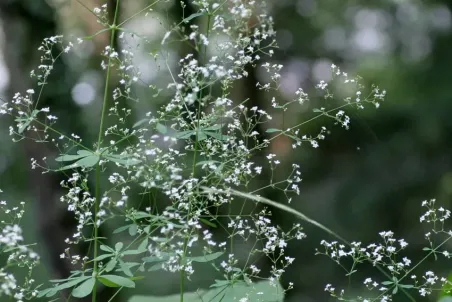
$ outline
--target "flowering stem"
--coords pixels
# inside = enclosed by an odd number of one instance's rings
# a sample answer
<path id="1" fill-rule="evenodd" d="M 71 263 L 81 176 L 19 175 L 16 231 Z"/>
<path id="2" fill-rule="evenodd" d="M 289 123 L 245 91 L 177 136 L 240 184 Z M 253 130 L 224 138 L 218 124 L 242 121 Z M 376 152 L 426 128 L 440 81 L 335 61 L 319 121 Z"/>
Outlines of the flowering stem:
<path id="1" fill-rule="evenodd" d="M 95 195 L 94 214 L 93 218 L 94 236 L 94 253 L 93 258 L 96 259 L 98 252 L 98 230 L 97 219 L 99 207 L 100 193 L 100 174 L 101 168 L 99 162 L 96 167 L 96 182 Z M 103 127 L 105 118 L 105 114 L 107 110 L 107 105 L 109 86 L 111 70 L 111 55 L 109 55 L 106 75 L 101 117 L 98 136 L 97 146 L 96 147 L 99 152 L 103 135 Z M 112 52 L 114 46 L 115 38 L 115 33 L 117 28 L 116 24 L 118 15 L 119 7 L 120 0 L 116 0 L 116 7 L 115 9 L 113 23 L 110 27 L 111 31 L 110 45 L 110 49 Z M 92 301 L 95 302 L 96 300 L 96 286 L 97 282 L 95 281 L 92 293 Z M 93 270 L 95 277 L 98 273 L 97 260 L 93 261 Z"/>
<path id="2" fill-rule="evenodd" d="M 199 146 L 199 132 L 201 115 L 202 103 L 202 97 L 204 89 L 201 89 L 200 92 L 198 108 L 197 117 L 196 136 L 195 141 L 195 145 L 193 157 L 192 173 L 192 177 L 196 176 L 195 175 L 196 169 L 196 159 Z M 184 294 L 185 272 L 185 266 L 180 272 L 180 302 L 184 302 Z M 183 251 L 182 255 L 181 260 L 182 265 L 185 265 L 186 254 L 188 239 L 186 235 L 183 244 Z M 211 16 L 209 13 L 207 16 L 207 21 L 206 38 L 209 37 Z M 207 52 L 207 45 L 205 45 L 204 49 L 203 60 L 203 64 L 206 60 Z M 190 203 L 189 208 L 187 215 L 187 221 L 189 220 L 190 212 L 191 214 L 192 203 Z"/>

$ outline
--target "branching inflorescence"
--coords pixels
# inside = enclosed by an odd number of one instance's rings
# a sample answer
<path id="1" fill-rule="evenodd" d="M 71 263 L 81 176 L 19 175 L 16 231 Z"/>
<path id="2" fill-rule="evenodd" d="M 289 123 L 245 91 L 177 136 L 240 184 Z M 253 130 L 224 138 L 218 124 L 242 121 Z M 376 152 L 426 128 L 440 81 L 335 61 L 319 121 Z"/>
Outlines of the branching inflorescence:
<path id="1" fill-rule="evenodd" d="M 101 67 L 107 75 L 98 138 L 95 142 L 86 141 L 75 133 L 63 133 L 58 130 L 58 117 L 39 105 L 40 96 L 56 61 L 84 44 L 84 39 L 65 40 L 61 35 L 45 39 L 41 47 L 41 65 L 30 74 L 37 86 L 14 96 L 11 101 L 0 105 L 0 114 L 13 116 L 15 122 L 8 130 L 14 141 L 29 140 L 54 146 L 62 154 L 54 159 L 31 159 L 31 169 L 41 169 L 43 173 L 58 172 L 67 175 L 60 185 L 68 192 L 59 199 L 78 222 L 73 236 L 65 240 L 68 246 L 60 255 L 76 267 L 72 275 L 39 292 L 34 288 L 31 276 L 20 286 L 6 268 L 0 271 L 1 284 L 0 295 L 12 296 L 18 301 L 35 297 L 52 297 L 68 289 L 73 297 L 92 296 L 95 302 L 98 283 L 121 290 L 134 287 L 138 276 L 144 271 L 164 270 L 180 274 L 180 293 L 177 299 L 184 301 L 184 282 L 196 273 L 196 263 L 212 262 L 219 278 L 208 291 L 199 292 L 204 301 L 217 301 L 226 296 L 242 301 L 274 301 L 282 299 L 285 291 L 293 288 L 292 282 L 284 289 L 280 284 L 281 275 L 296 260 L 285 252 L 290 241 L 306 238 L 300 223 L 285 231 L 271 221 L 271 207 L 276 207 L 335 234 L 287 205 L 300 192 L 301 172 L 298 163 L 288 163 L 291 168 L 286 178 L 277 180 L 275 172 L 281 164 L 281 158 L 267 151 L 270 144 L 280 136 L 288 137 L 294 150 L 303 146 L 317 148 L 328 132 L 323 125 L 314 136 L 303 132 L 303 126 L 310 121 L 323 118 L 348 129 L 351 122 L 346 110 L 363 109 L 367 104 L 378 108 L 387 93 L 375 86 L 365 87 L 359 77 L 351 77 L 332 64 L 330 81 L 322 81 L 313 87 L 315 97 L 334 100 L 338 90 L 344 101 L 337 107 L 313 109 L 314 117 L 298 123 L 284 124 L 283 129 L 273 128 L 272 114 L 283 113 L 295 106 L 308 106 L 312 101 L 307 92 L 300 87 L 289 101 L 278 96 L 281 65 L 271 61 L 276 45 L 272 18 L 266 11 L 265 1 L 230 0 L 226 1 L 192 0 L 196 12 L 177 23 L 167 27 L 158 44 L 159 49 L 149 55 L 167 69 L 158 71 L 169 75 L 170 81 L 161 87 L 143 80 L 131 48 L 115 49 L 116 36 L 126 46 L 128 38 L 139 39 L 146 45 L 154 42 L 123 28 L 130 19 L 109 21 L 106 5 L 92 11 L 106 30 L 111 32 L 111 42 L 103 50 Z M 340 264 L 343 257 L 352 257 L 354 265 L 366 261 L 386 267 L 393 278 L 391 283 L 379 283 L 365 279 L 364 286 L 383 292 L 368 301 L 389 300 L 390 295 L 383 289 L 416 288 L 424 295 L 430 292 L 433 275 L 424 275 L 410 287 L 400 278 L 409 272 L 410 261 L 405 258 L 396 261 L 393 256 L 406 247 L 405 240 L 394 240 L 391 232 L 381 233 L 384 244 L 362 247 L 360 243 L 353 243 L 348 249 L 339 243 L 322 242 L 323 250 L 318 251 Z M 8 265 L 26 266 L 30 271 L 38 262 L 38 256 L 22 243 L 21 229 L 16 223 L 23 209 L 3 210 L 14 218 L 4 223 L 0 245 L 2 252 L 11 254 Z M 267 75 L 268 82 L 257 82 L 255 87 L 269 95 L 269 102 L 261 107 L 248 106 L 247 99 L 234 99 L 231 94 L 239 82 L 248 76 L 247 66 L 257 68 Z M 132 110 L 125 107 L 126 102 L 150 102 L 159 97 L 163 90 L 172 97 L 156 111 L 146 113 L 143 119 L 129 126 Z M 104 223 L 113 219 L 123 224 L 114 233 L 129 232 L 130 242 L 115 242 L 113 237 L 99 238 L 97 231 Z M 170 66 L 170 50 L 183 44 L 193 51 L 179 59 L 177 66 Z M 281 191 L 287 199 L 276 202 L 258 196 L 265 188 Z M 88 241 L 94 252 L 88 255 L 73 254 L 70 247 Z M 435 232 L 440 233 L 438 222 L 450 212 L 432 212 L 423 219 L 435 223 Z M 263 187 L 251 189 L 253 180 L 262 176 L 264 170 L 271 176 Z M 237 239 L 250 243 L 245 259 L 234 243 Z M 139 99 L 134 92 L 136 86 L 148 88 L 148 99 Z M 147 13 L 160 1 L 156 1 L 132 17 L 152 18 Z M 269 271 L 262 271 L 257 260 L 263 256 L 271 263 Z M 345 299 L 329 284 L 326 289 L 334 297 Z M 225 236 L 219 241 L 213 230 L 220 227 Z M 141 207 L 130 202 L 138 196 L 144 196 Z M 166 197 L 167 203 L 157 202 L 156 194 Z M 255 155 L 267 152 L 263 162 Z M 102 185 L 100 179 L 108 180 L 108 186 Z M 115 120 L 111 125 L 106 123 L 107 118 Z M 91 175 L 96 175 L 94 183 L 89 180 Z M 199 25 L 192 24 L 196 20 L 203 20 Z M 260 133 L 257 129 L 266 129 L 266 133 Z M 438 250 L 432 244 L 431 252 Z"/>

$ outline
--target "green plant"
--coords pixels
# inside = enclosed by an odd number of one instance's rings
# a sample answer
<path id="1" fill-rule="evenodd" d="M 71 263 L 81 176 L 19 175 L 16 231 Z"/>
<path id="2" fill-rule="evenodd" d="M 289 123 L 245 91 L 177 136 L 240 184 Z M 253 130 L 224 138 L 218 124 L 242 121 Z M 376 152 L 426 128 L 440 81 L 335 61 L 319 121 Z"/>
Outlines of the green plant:
<path id="1" fill-rule="evenodd" d="M 273 125 L 270 110 L 282 115 L 293 106 L 304 106 L 310 102 L 308 94 L 299 88 L 289 102 L 277 96 L 282 65 L 262 60 L 270 59 L 276 46 L 272 17 L 267 14 L 264 1 L 222 1 L 192 0 L 197 11 L 168 28 L 161 40 L 160 48 L 149 55 L 167 68 L 171 81 L 162 87 L 143 83 L 139 69 L 134 64 L 134 52 L 128 49 L 115 49 L 116 38 L 123 42 L 128 37 L 139 37 L 145 45 L 149 40 L 123 27 L 127 22 L 148 11 L 159 1 L 153 3 L 123 21 L 118 21 L 118 0 L 113 21 L 109 22 L 106 5 L 91 11 L 105 28 L 89 38 L 68 41 L 59 36 L 47 38 L 39 49 L 42 53 L 41 64 L 31 75 L 36 81 L 37 93 L 32 89 L 16 94 L 12 101 L 1 105 L 0 114 L 14 116 L 15 124 L 9 128 L 14 141 L 29 139 L 54 146 L 61 154 L 54 159 L 31 159 L 32 169 L 42 169 L 43 173 L 58 172 L 68 176 L 60 185 L 68 191 L 61 199 L 77 220 L 76 233 L 65 241 L 69 247 L 60 255 L 76 267 L 68 278 L 53 281 L 43 289 L 33 288 L 27 279 L 24 286 L 14 285 L 0 293 L 18 300 L 40 297 L 50 298 L 67 293 L 76 298 L 90 297 L 96 302 L 98 286 L 118 288 L 110 301 L 122 290 L 133 288 L 141 279 L 144 271 L 163 270 L 179 274 L 179 295 L 163 298 L 169 301 L 280 301 L 293 284 L 283 288 L 279 281 L 286 268 L 296 260 L 285 253 L 289 241 L 304 239 L 301 222 L 311 223 L 335 235 L 332 231 L 285 205 L 300 191 L 301 173 L 297 163 L 289 163 L 290 171 L 285 179 L 275 179 L 274 173 L 282 164 L 276 155 L 268 152 L 268 147 L 278 137 L 285 136 L 291 140 L 293 150 L 305 145 L 317 148 L 328 132 L 324 125 L 315 136 L 303 133 L 303 127 L 306 123 L 323 118 L 348 129 L 350 121 L 344 109 L 362 109 L 369 104 L 378 108 L 386 94 L 375 86 L 365 88 L 358 77 L 350 77 L 335 65 L 331 65 L 331 81 L 318 83 L 314 88 L 319 98 L 332 99 L 336 92 L 345 96 L 339 107 L 313 109 L 313 117 L 299 124 L 284 120 L 279 128 L 261 128 L 268 124 Z M 50 113 L 50 108 L 40 108 L 39 99 L 56 60 L 68 56 L 86 40 L 106 31 L 110 32 L 111 40 L 102 52 L 105 81 L 97 141 L 87 142 L 76 134 L 67 135 L 57 130 L 58 118 Z M 257 83 L 257 88 L 272 96 L 269 109 L 247 106 L 247 100 L 233 100 L 231 94 L 240 80 L 248 76 L 248 65 L 261 69 L 269 81 Z M 171 98 L 155 113 L 149 112 L 131 127 L 127 123 L 131 118 L 131 111 L 124 106 L 125 102 L 139 101 L 133 92 L 135 85 L 146 85 L 149 98 L 141 101 L 150 102 L 163 91 L 171 92 Z M 196 273 L 196 263 L 210 264 L 217 277 L 210 290 L 186 293 L 186 280 Z M 268 207 L 275 207 L 295 215 L 300 221 L 287 230 L 273 224 Z M 179 60 L 176 73 L 170 63 L 170 50 L 176 42 L 186 45 L 193 51 Z M 99 237 L 99 227 L 112 219 L 124 224 L 107 237 Z M 276 202 L 258 195 L 266 188 L 281 191 L 287 200 Z M 250 249 L 242 262 L 234 244 L 238 239 L 250 243 Z M 89 242 L 92 254 L 84 255 L 71 254 L 71 246 Z M 265 170 L 269 171 L 268 184 L 252 190 L 253 182 Z M 131 241 L 110 243 L 116 234 L 128 231 Z M 266 257 L 271 265 L 269 271 L 263 271 L 255 264 L 260 257 Z M 37 263 L 34 254 L 26 249 L 29 272 Z M 256 154 L 266 152 L 265 166 L 256 164 Z M 212 231 L 220 227 L 225 235 L 221 240 L 215 239 Z M 128 200 L 142 196 L 142 203 L 136 208 Z M 202 26 L 185 24 L 198 19 L 203 20 Z M 11 246 L 22 250 L 21 240 L 16 240 Z M 4 230 L 20 236 L 20 228 Z M 107 117 L 115 119 L 115 123 L 107 126 Z M 162 195 L 167 202 L 162 210 Z M 16 254 L 8 247 L 3 252 Z M 265 129 L 266 137 L 257 129 Z M 13 266 L 17 256 L 11 256 Z M 108 186 L 103 185 L 103 180 L 108 180 Z M 138 295 L 132 301 L 141 301 Z M 115 84 L 113 74 L 119 79 Z"/>

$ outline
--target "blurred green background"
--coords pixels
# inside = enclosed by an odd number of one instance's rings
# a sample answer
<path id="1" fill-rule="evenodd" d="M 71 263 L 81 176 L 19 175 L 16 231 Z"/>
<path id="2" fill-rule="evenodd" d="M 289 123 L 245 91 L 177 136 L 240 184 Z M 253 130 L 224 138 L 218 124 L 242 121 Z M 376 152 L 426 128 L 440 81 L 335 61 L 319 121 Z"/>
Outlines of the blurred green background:
<path id="1" fill-rule="evenodd" d="M 428 230 L 418 222 L 423 199 L 437 198 L 440 204 L 450 209 L 452 190 L 452 30 L 452 1 L 381 0 L 377 1 L 352 0 L 340 1 L 314 0 L 267 0 L 269 10 L 274 17 L 279 49 L 269 62 L 284 64 L 278 98 L 290 100 L 299 86 L 310 92 L 315 83 L 330 76 L 330 65 L 334 63 L 350 74 L 360 74 L 366 84 L 374 83 L 387 90 L 387 98 L 380 108 L 349 112 L 352 119 L 351 129 L 347 131 L 325 120 L 309 124 L 302 131 L 315 134 L 325 124 L 331 132 L 317 150 L 306 146 L 292 153 L 289 142 L 279 141 L 272 146 L 272 151 L 282 157 L 288 166 L 293 162 L 300 163 L 302 174 L 301 195 L 292 201 L 291 206 L 322 223 L 348 239 L 369 243 L 378 240 L 378 231 L 391 230 L 409 242 L 408 256 L 415 262 L 423 257 L 424 234 Z M 58 153 L 53 147 L 24 141 L 13 145 L 8 134 L 10 120 L 2 118 L 0 124 L 0 185 L 4 192 L 0 199 L 27 202 L 27 216 L 24 220 L 27 242 L 42 242 L 37 248 L 43 259 L 43 265 L 36 277 L 38 283 L 64 275 L 72 268 L 57 257 L 65 248 L 63 240 L 72 233 L 73 223 L 58 200 L 63 191 L 59 187 L 60 175 L 43 175 L 30 169 L 29 158 L 51 157 Z M 61 33 L 78 36 L 91 35 L 100 29 L 93 16 L 74 0 L 0 0 L 1 35 L 0 92 L 4 99 L 10 99 L 14 92 L 23 91 L 33 86 L 28 75 L 39 63 L 37 48 L 42 38 Z M 53 113 L 59 117 L 59 127 L 66 133 L 77 133 L 89 142 L 96 135 L 104 77 L 100 67 L 100 54 L 109 36 L 102 35 L 86 43 L 83 50 L 60 60 L 43 95 L 42 106 L 50 106 Z M 313 255 L 321 239 L 331 239 L 323 232 L 306 224 L 307 239 L 291 245 L 287 253 L 297 259 L 284 278 L 283 283 L 294 282 L 295 288 L 287 294 L 287 301 L 329 301 L 323 287 L 329 282 L 339 288 L 348 286 L 348 280 L 338 266 L 324 257 Z M 129 29 L 150 37 L 148 47 L 131 38 L 118 47 L 136 52 L 135 59 L 145 81 L 164 88 L 168 78 L 167 70 L 145 53 L 152 51 L 152 42 L 158 48 L 166 27 L 181 18 L 180 0 L 159 2 L 147 18 L 137 18 L 127 24 Z M 178 292 L 178 276 L 159 273 L 152 276 L 133 293 L 163 295 Z M 259 73 L 250 72 L 250 77 L 233 91 L 237 102 L 249 96 L 251 103 L 270 109 L 270 96 L 254 90 L 252 83 L 259 80 Z M 140 113 L 154 110 L 171 96 L 164 90 L 157 99 L 150 100 L 143 86 L 136 91 L 142 103 L 126 105 L 136 109 L 135 120 L 143 117 Z M 290 112 L 285 119 L 302 121 L 312 115 L 312 107 L 324 106 L 325 100 L 312 98 L 310 105 Z M 431 269 L 445 276 L 452 272 L 450 261 L 442 257 L 437 263 L 431 260 L 424 263 L 419 272 Z M 121 1 L 121 20 L 152 2 L 143 0 Z M 202 273 L 187 285 L 192 289 L 210 286 L 213 277 Z M 177 70 L 177 60 L 188 51 L 175 47 L 169 57 L 171 66 Z M 360 285 L 364 277 L 379 276 L 373 267 L 364 267 L 356 281 Z M 293 223 L 283 213 L 275 212 L 274 221 L 287 227 Z M 91 8 L 104 4 L 96 0 L 79 0 Z M 125 302 L 130 292 L 124 291 L 117 300 Z M 277 195 L 268 191 L 269 198 L 278 199 Z M 256 184 L 268 182 L 265 175 Z M 432 294 L 429 301 L 436 301 L 438 297 Z M 273 126 L 282 121 L 277 116 Z M 399 294 L 396 301 L 406 301 Z M 110 0 L 109 7 L 114 7 L 114 0 Z"/>

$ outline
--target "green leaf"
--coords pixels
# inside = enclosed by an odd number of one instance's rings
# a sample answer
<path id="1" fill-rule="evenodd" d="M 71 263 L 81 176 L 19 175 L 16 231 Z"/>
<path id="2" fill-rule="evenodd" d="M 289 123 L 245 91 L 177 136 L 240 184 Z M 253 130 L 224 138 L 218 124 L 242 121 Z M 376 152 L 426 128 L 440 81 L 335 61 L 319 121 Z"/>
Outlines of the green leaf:
<path id="1" fill-rule="evenodd" d="M 164 90 L 163 89 L 159 89 L 158 88 L 157 93 L 156 93 L 152 95 L 155 99 L 158 95 L 159 97 L 160 92 Z"/>
<path id="2" fill-rule="evenodd" d="M 143 252 L 147 251 L 149 245 L 149 241 L 148 238 L 145 238 L 140 244 L 137 249 L 138 250 Z"/>
<path id="3" fill-rule="evenodd" d="M 145 279 L 145 276 L 133 276 L 135 277 L 131 277 L 130 280 L 134 281 L 135 280 L 140 280 Z"/>
<path id="4" fill-rule="evenodd" d="M 350 272 L 345 275 L 348 276 L 349 276 L 356 272 L 357 272 L 357 270 L 354 270 L 350 271 Z"/>
<path id="5" fill-rule="evenodd" d="M 314 107 L 313 112 L 318 113 L 323 113 L 323 111 L 317 108 L 315 108 Z"/>
<path id="6" fill-rule="evenodd" d="M 105 245 L 100 245 L 100 249 L 104 251 L 114 253 L 115 251 L 111 248 Z"/>
<path id="7" fill-rule="evenodd" d="M 281 132 L 282 130 L 274 128 L 270 128 L 266 130 L 266 133 L 268 133 Z"/>
<path id="8" fill-rule="evenodd" d="M 230 137 L 231 136 L 224 135 L 220 133 L 215 132 L 211 132 L 205 131 L 206 132 L 202 132 L 209 136 L 216 139 L 224 141 L 228 140 Z"/>
<path id="9" fill-rule="evenodd" d="M 87 296 L 91 294 L 96 281 L 97 280 L 93 277 L 92 277 L 85 281 L 77 287 L 72 291 L 72 296 L 78 298 L 82 298 Z"/>
<path id="10" fill-rule="evenodd" d="M 75 166 L 76 165 L 80 167 L 85 168 L 91 167 L 95 165 L 99 162 L 100 157 L 97 155 L 91 155 L 84 158 L 79 160 L 80 161 L 75 162 Z"/>
<path id="11" fill-rule="evenodd" d="M 408 288 L 406 289 L 412 288 L 415 286 L 411 284 L 399 284 L 398 286 L 401 288 Z"/>
<path id="12" fill-rule="evenodd" d="M 175 138 L 180 139 L 187 139 L 191 137 L 191 136 L 195 134 L 196 133 L 192 130 L 190 130 L 186 131 L 176 132 L 174 135 Z"/>
<path id="13" fill-rule="evenodd" d="M 119 158 L 109 154 L 110 155 L 104 155 L 105 158 L 113 162 L 127 166 L 131 166 L 136 165 L 142 162 L 141 160 L 132 157 L 126 158 Z"/>
<path id="14" fill-rule="evenodd" d="M 136 255 L 141 254 L 147 251 L 148 250 L 143 250 L 136 249 L 132 250 L 127 250 L 123 252 L 122 251 L 122 255 Z"/>
<path id="15" fill-rule="evenodd" d="M 160 262 L 165 261 L 170 257 L 168 256 L 163 255 L 162 257 L 151 256 L 142 258 L 142 261 L 147 263 Z"/>
<path id="16" fill-rule="evenodd" d="M 154 265 L 153 265 L 147 270 L 151 272 L 153 271 L 157 271 L 163 269 L 163 263 L 159 263 Z"/>
<path id="17" fill-rule="evenodd" d="M 203 161 L 200 161 L 196 163 L 196 166 L 201 166 L 206 164 L 215 163 L 221 163 L 221 162 L 214 160 L 207 160 Z"/>
<path id="18" fill-rule="evenodd" d="M 147 234 L 149 234 L 151 231 L 151 226 L 149 225 L 145 227 L 144 227 L 143 231 Z"/>
<path id="19" fill-rule="evenodd" d="M 208 138 L 206 134 L 208 133 L 206 133 L 201 131 L 199 132 L 198 133 L 197 138 L 198 142 L 200 142 L 206 140 Z"/>
<path id="20" fill-rule="evenodd" d="M 56 158 L 55 161 L 60 162 L 68 161 L 72 161 L 86 157 L 96 155 L 92 152 L 87 150 L 78 150 L 77 153 L 77 155 L 74 155 L 64 154 Z"/>
<path id="21" fill-rule="evenodd" d="M 248 277 L 249 276 L 245 274 L 243 275 L 244 281 L 245 281 L 247 285 L 251 285 L 252 284 L 252 280 Z"/>
<path id="22" fill-rule="evenodd" d="M 36 296 L 37 298 L 41 298 L 45 296 L 47 297 L 51 297 L 55 295 L 58 292 L 52 288 L 47 288 L 49 289 L 46 289 L 39 291 L 37 295 Z"/>
<path id="23" fill-rule="evenodd" d="M 87 156 L 84 155 L 62 155 L 54 159 L 58 162 L 73 161 Z"/>
<path id="24" fill-rule="evenodd" d="M 215 283 L 210 286 L 210 288 L 221 287 L 227 286 L 232 282 L 228 280 L 215 280 Z"/>
<path id="25" fill-rule="evenodd" d="M 203 131 L 207 130 L 210 131 L 208 130 L 212 131 L 219 130 L 225 125 L 223 124 L 216 124 L 202 129 Z"/>
<path id="26" fill-rule="evenodd" d="M 132 226 L 131 224 L 128 230 L 130 236 L 135 236 L 137 234 L 138 230 L 138 226 L 136 224 L 132 224 Z"/>
<path id="27" fill-rule="evenodd" d="M 157 123 L 156 128 L 156 130 L 162 134 L 166 134 L 167 132 L 167 127 L 164 125 L 160 123 Z"/>
<path id="28" fill-rule="evenodd" d="M 66 282 L 57 285 L 52 288 L 46 289 L 39 292 L 38 297 L 42 297 L 45 296 L 49 297 L 52 296 L 61 290 L 73 287 L 82 282 L 92 277 L 90 276 L 83 276 L 72 279 L 71 279 Z"/>
<path id="29" fill-rule="evenodd" d="M 451 286 L 449 282 L 451 282 L 452 278 L 452 274 L 448 274 L 450 275 L 447 278 L 448 283 L 446 283 L 442 288 L 440 294 L 441 297 L 451 297 Z M 443 298 L 444 299 L 440 299 L 437 301 L 445 302 L 449 300 L 447 300 Z M 452 299 L 451 300 L 452 302 Z"/>
<path id="30" fill-rule="evenodd" d="M 282 302 L 284 298 L 284 289 L 278 284 L 275 286 L 271 286 L 268 281 L 261 281 L 248 285 L 244 282 L 237 283 L 230 287 L 230 281 L 224 280 L 217 280 L 225 282 L 219 282 L 223 285 L 207 291 L 201 291 L 189 293 L 184 293 L 184 302 L 201 302 L 205 301 L 214 302 L 237 302 L 242 298 L 247 297 L 250 302 L 258 301 L 263 302 Z M 170 302 L 179 301 L 180 294 L 163 296 L 134 296 L 129 299 L 128 302 Z"/>
<path id="31" fill-rule="evenodd" d="M 121 265 L 121 261 L 123 261 L 122 262 L 125 268 L 130 270 L 135 267 L 140 266 L 141 268 L 142 264 L 143 263 L 135 262 L 124 262 L 124 261 L 120 260 L 120 267 Z M 114 271 L 119 272 L 123 272 L 122 268 L 121 267 L 117 269 Z M 130 276 L 129 280 L 135 280 L 134 277 Z"/>
<path id="32" fill-rule="evenodd" d="M 40 111 L 36 109 L 32 111 L 31 116 L 33 118 L 35 118 Z"/>
<path id="33" fill-rule="evenodd" d="M 395 286 L 392 292 L 393 295 L 397 294 L 398 290 L 398 289 L 397 285 L 396 288 Z"/>
<path id="34" fill-rule="evenodd" d="M 73 164 L 60 168 L 59 171 L 63 171 L 63 170 L 79 168 L 79 167 L 83 168 L 87 168 L 91 167 L 95 165 L 99 162 L 100 157 L 97 155 L 89 155 L 79 160 Z"/>
<path id="35" fill-rule="evenodd" d="M 119 242 L 115 244 L 115 250 L 116 252 L 120 251 L 123 247 L 123 243 L 121 242 Z"/>
<path id="36" fill-rule="evenodd" d="M 218 258 L 225 253 L 223 252 L 217 252 L 215 253 L 209 254 L 202 256 L 190 257 L 186 258 L 190 260 L 193 262 L 207 262 L 212 261 Z"/>
<path id="37" fill-rule="evenodd" d="M 31 123 L 35 118 L 39 112 L 39 110 L 33 110 L 32 114 L 29 116 L 25 118 L 20 118 L 15 120 L 21 122 L 20 126 L 18 128 L 18 133 L 20 134 L 24 132 L 25 130 Z"/>
<path id="38" fill-rule="evenodd" d="M 122 232 L 128 229 L 129 229 L 130 225 L 131 226 L 135 224 L 132 224 L 124 226 L 118 228 L 113 231 L 113 234 L 121 233 Z"/>
<path id="39" fill-rule="evenodd" d="M 187 17 L 182 20 L 182 22 L 187 23 L 193 19 L 204 15 L 205 14 L 207 13 L 203 12 L 197 12 L 199 13 L 194 13 Z"/>
<path id="40" fill-rule="evenodd" d="M 77 153 L 78 155 L 87 156 L 93 155 L 96 154 L 92 152 L 87 150 L 78 150 Z"/>
<path id="41" fill-rule="evenodd" d="M 119 263 L 121 269 L 124 273 L 126 275 L 129 277 L 132 277 L 133 275 L 133 274 L 130 269 L 129 267 L 124 261 L 120 260 Z"/>
<path id="42" fill-rule="evenodd" d="M 208 220 L 203 218 L 199 218 L 200 221 L 204 224 L 214 228 L 217 228 L 217 225 L 214 223 Z"/>
<path id="43" fill-rule="evenodd" d="M 132 213 L 132 215 L 133 219 L 137 219 L 135 220 L 146 218 L 155 217 L 147 212 L 139 211 Z"/>
<path id="44" fill-rule="evenodd" d="M 103 260 L 107 258 L 110 258 L 114 256 L 113 254 L 105 254 L 101 255 L 97 257 L 94 259 L 92 259 L 98 261 Z"/>
<path id="45" fill-rule="evenodd" d="M 132 126 L 132 128 L 136 128 L 144 124 L 145 123 L 151 121 L 148 119 L 142 119 L 138 121 Z"/>
<path id="46" fill-rule="evenodd" d="M 385 285 L 390 285 L 395 283 L 392 281 L 384 281 L 380 284 Z"/>
<path id="47" fill-rule="evenodd" d="M 130 298 L 129 298 L 128 302 L 171 302 L 180 301 L 180 296 L 178 293 L 178 295 L 156 296 L 135 295 Z M 199 292 L 189 293 L 184 293 L 184 302 L 200 302 L 202 301 L 199 297 L 205 294 L 205 291 L 201 290 L 197 291 Z M 206 302 L 210 300 L 204 300 Z M 217 301 L 222 301 L 220 300 L 214 300 Z"/>
<path id="48" fill-rule="evenodd" d="M 121 276 L 113 275 L 103 275 L 98 277 L 98 280 L 103 284 L 108 287 L 120 287 L 135 288 L 135 282 L 127 278 Z"/>
<path id="49" fill-rule="evenodd" d="M 113 258 L 113 259 L 110 260 L 107 264 L 105 268 L 105 271 L 108 272 L 112 271 L 116 266 L 117 262 L 117 260 Z"/>

